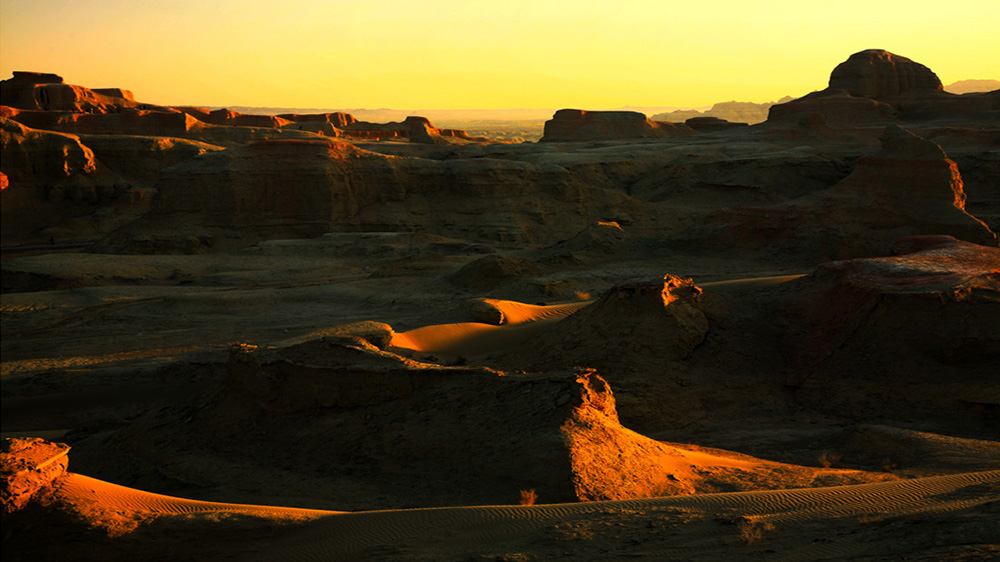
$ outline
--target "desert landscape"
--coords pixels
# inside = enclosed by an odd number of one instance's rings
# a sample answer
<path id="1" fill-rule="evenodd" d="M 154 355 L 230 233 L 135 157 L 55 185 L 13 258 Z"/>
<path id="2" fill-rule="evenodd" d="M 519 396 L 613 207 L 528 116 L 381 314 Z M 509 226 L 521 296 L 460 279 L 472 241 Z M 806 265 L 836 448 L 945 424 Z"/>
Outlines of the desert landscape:
<path id="1" fill-rule="evenodd" d="M 709 109 L 657 113 L 562 108 L 549 115 L 536 142 L 528 112 L 502 122 L 469 112 L 470 131 L 414 114 L 381 123 L 345 112 L 259 114 L 225 108 L 155 105 L 124 89 L 72 85 L 56 74 L 19 71 L 0 83 L 2 254 L 3 557 L 8 560 L 363 560 L 390 561 L 699 560 L 989 560 L 1000 558 L 1000 92 L 994 80 L 944 85 L 933 70 L 900 54 L 871 48 L 849 54 L 811 94 L 764 104 L 722 102 Z"/>

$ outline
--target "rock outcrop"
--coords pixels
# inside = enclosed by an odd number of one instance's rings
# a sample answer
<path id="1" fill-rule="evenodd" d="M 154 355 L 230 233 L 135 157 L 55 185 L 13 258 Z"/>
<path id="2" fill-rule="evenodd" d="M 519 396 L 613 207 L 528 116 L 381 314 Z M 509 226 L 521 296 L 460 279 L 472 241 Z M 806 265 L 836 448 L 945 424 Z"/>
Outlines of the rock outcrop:
<path id="1" fill-rule="evenodd" d="M 855 53 L 832 71 L 828 88 L 786 103 L 772 106 L 768 118 L 769 125 L 800 126 L 820 121 L 826 126 L 838 128 L 850 128 L 883 126 L 894 118 L 910 121 L 924 121 L 943 118 L 974 121 L 978 123 L 1000 123 L 1000 95 L 974 94 L 959 96 L 946 92 L 936 74 L 925 66 L 909 59 L 883 50 L 872 49 Z"/>
<path id="2" fill-rule="evenodd" d="M 357 119 L 352 115 L 347 113 L 338 112 L 334 113 L 308 114 L 280 114 L 276 117 L 296 123 L 312 123 L 321 122 L 330 123 L 335 127 L 341 129 L 345 129 L 357 122 Z"/>
<path id="3" fill-rule="evenodd" d="M 561 109 L 554 114 L 553 118 L 545 123 L 545 132 L 540 142 L 564 142 L 671 137 L 696 133 L 694 129 L 682 124 L 652 121 L 648 119 L 641 113 L 629 111 L 592 111 L 572 109 Z"/>
<path id="4" fill-rule="evenodd" d="M 246 114 L 228 110 L 224 108 L 212 111 L 208 115 L 208 119 L 207 123 L 215 125 L 278 128 L 289 124 L 292 122 L 282 118 L 269 115 L 264 115 Z"/>
<path id="5" fill-rule="evenodd" d="M 232 500 L 343 510 L 394 508 L 409 506 L 492 505 L 515 503 L 521 490 L 534 490 L 542 502 L 592 501 L 665 496 L 710 491 L 813 485 L 820 469 L 796 467 L 715 451 L 696 451 L 649 439 L 620 425 L 614 393 L 606 381 L 594 370 L 581 369 L 543 375 L 502 372 L 487 368 L 446 367 L 412 361 L 380 350 L 360 338 L 326 337 L 276 349 L 235 348 L 226 367 L 226 380 L 213 392 L 141 416 L 99 443 L 80 443 L 75 448 L 74 464 L 87 474 L 157 492 L 190 497 L 193 485 L 201 494 L 220 495 Z M 847 473 L 831 477 L 854 481 L 865 474 Z M 283 486 L 262 488 L 259 483 L 277 481 Z"/>
<path id="6" fill-rule="evenodd" d="M 525 369 L 528 365 L 537 370 L 568 368 L 575 365 L 602 370 L 614 385 L 627 373 L 642 372 L 645 377 L 651 364 L 664 365 L 669 362 L 688 358 L 703 341 L 710 326 L 700 305 L 701 289 L 688 280 L 667 274 L 662 281 L 627 283 L 615 286 L 603 294 L 597 301 L 560 321 L 558 328 L 533 340 L 510 352 L 503 364 Z"/>
<path id="7" fill-rule="evenodd" d="M 539 376 L 509 375 L 485 368 L 451 368 L 413 362 L 378 350 L 360 339 L 324 338 L 277 350 L 237 350 L 229 362 L 227 383 L 216 394 L 191 401 L 198 406 L 190 419 L 185 408 L 164 410 L 137 420 L 105 444 L 132 462 L 110 465 L 80 452 L 89 473 L 109 479 L 138 478 L 136 486 L 157 489 L 143 474 L 165 473 L 181 481 L 225 487 L 232 496 L 262 497 L 257 482 L 285 475 L 279 495 L 300 505 L 342 509 L 371 509 L 412 505 L 490 505 L 516 502 L 519 490 L 534 489 L 542 500 L 556 502 L 644 497 L 690 493 L 698 484 L 694 475 L 666 463 L 682 459 L 671 449 L 619 426 L 613 394 L 604 379 L 590 371 Z M 201 429 L 195 434 L 177 431 L 177 426 L 193 422 Z M 477 402 L 488 395 L 493 406 L 485 409 Z M 211 468 L 222 461 L 229 467 L 224 473 Z M 479 397 L 471 407 L 467 401 L 470 396 Z M 237 458 L 242 468 L 232 467 Z"/>
<path id="8" fill-rule="evenodd" d="M 743 122 L 732 122 L 716 117 L 694 117 L 685 121 L 686 125 L 699 132 L 709 132 L 747 127 L 749 123 Z"/>
<path id="9" fill-rule="evenodd" d="M 456 129 L 439 129 L 433 126 L 427 118 L 416 116 L 409 116 L 399 123 L 394 122 L 382 124 L 356 121 L 346 124 L 342 133 L 345 136 L 358 139 L 377 140 L 407 139 L 412 142 L 428 144 L 448 144 L 453 141 L 487 141 L 484 139 L 471 137 L 464 131 Z"/>
<path id="10" fill-rule="evenodd" d="M 812 407 L 867 419 L 900 414 L 916 419 L 932 417 L 977 420 L 986 425 L 1000 406 L 1000 385 L 994 367 L 1000 359 L 1000 249 L 963 242 L 948 236 L 918 236 L 899 239 L 893 245 L 895 256 L 832 262 L 821 266 L 811 276 L 796 281 L 783 314 L 792 327 L 786 349 L 794 350 L 788 379 L 802 401 Z"/>
<path id="11" fill-rule="evenodd" d="M 841 90 L 851 96 L 869 98 L 879 100 L 896 100 L 902 96 L 934 94 L 943 91 L 942 83 L 934 72 L 925 66 L 904 57 L 880 49 L 870 49 L 853 54 L 847 60 L 836 67 L 831 74 L 829 82 L 829 90 Z"/>
<path id="12" fill-rule="evenodd" d="M 9 186 L 3 190 L 2 229 L 4 244 L 77 241 L 96 238 L 136 218 L 149 207 L 153 193 L 151 189 L 160 170 L 204 153 L 222 149 L 212 145 L 174 138 L 121 135 L 74 135 L 30 128 L 12 120 L 0 117 L 0 154 Z"/>
<path id="13" fill-rule="evenodd" d="M 565 168 L 489 158 L 437 160 L 385 156 L 329 139 L 285 141 L 265 141 L 209 154 L 164 170 L 159 179 L 157 200 L 146 219 L 110 236 L 101 246 L 109 250 L 145 252 L 172 246 L 170 240 L 188 240 L 192 236 L 210 236 L 220 244 L 237 243 L 240 247 L 266 238 L 315 237 L 327 232 L 368 231 L 415 231 L 478 241 L 552 241 L 572 235 L 607 214 L 631 214 L 635 202 L 621 191 L 574 183 Z M 437 209 L 452 209 L 449 220 L 442 221 Z M 490 206 L 483 206 L 483 198 L 490 199 Z"/>
<path id="14" fill-rule="evenodd" d="M 737 207 L 720 212 L 716 217 L 717 240 L 746 247 L 767 248 L 793 247 L 813 253 L 817 259 L 839 259 L 880 255 L 899 237 L 929 233 L 950 235 L 966 241 L 993 246 L 997 244 L 996 235 L 982 222 L 964 211 L 965 195 L 958 167 L 937 145 L 895 125 L 889 125 L 881 138 L 882 148 L 878 153 L 857 159 L 853 173 L 831 188 L 781 204 L 768 207 Z"/>
<path id="15" fill-rule="evenodd" d="M 53 482 L 66 473 L 69 460 L 67 454 L 70 448 L 66 444 L 49 442 L 36 438 L 4 438 L 0 455 L 0 499 L 4 518 L 26 506 L 37 494 L 53 486 Z"/>
<path id="16" fill-rule="evenodd" d="M 143 109 L 156 109 L 162 111 L 170 111 L 166 108 L 136 102 L 130 91 L 118 89 L 105 89 L 93 90 L 80 86 L 65 84 L 62 77 L 54 74 L 15 71 L 11 79 L 0 81 L 0 104 L 21 109 L 33 110 L 96 113 L 107 113 Z"/>
<path id="17" fill-rule="evenodd" d="M 26 110 L 0 106 L 0 116 L 6 117 L 33 128 L 79 135 L 122 135 L 182 138 L 227 146 L 277 138 L 316 138 L 316 133 L 285 128 L 218 125 L 204 123 L 189 112 L 140 110 L 106 113 L 96 113 Z"/>

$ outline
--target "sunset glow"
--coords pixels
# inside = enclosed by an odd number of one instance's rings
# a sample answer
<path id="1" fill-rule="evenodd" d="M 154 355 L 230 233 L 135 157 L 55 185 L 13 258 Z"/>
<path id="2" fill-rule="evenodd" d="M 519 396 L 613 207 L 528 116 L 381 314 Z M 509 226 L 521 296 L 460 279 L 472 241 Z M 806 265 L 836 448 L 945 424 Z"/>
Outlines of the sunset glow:
<path id="1" fill-rule="evenodd" d="M 139 3 L 122 0 L 51 1 L 5 0 L 1 5 L 0 78 L 8 78 L 14 70 L 55 72 L 72 84 L 133 89 L 138 99 L 153 103 L 331 108 L 534 108 L 545 107 L 698 106 L 729 100 L 763 102 L 824 88 L 831 68 L 855 52 L 870 48 L 886 49 L 930 66 L 944 83 L 971 78 L 998 78 L 1000 3 L 990 0 L 960 1 L 930 8 L 904 1 L 819 3 L 780 1 L 761 3 L 715 0 L 692 4 L 644 0 L 623 0 L 619 2 L 511 0 L 503 3 L 480 1 L 345 0 L 336 2 L 299 0 L 283 3 L 260 0 L 176 0 Z"/>

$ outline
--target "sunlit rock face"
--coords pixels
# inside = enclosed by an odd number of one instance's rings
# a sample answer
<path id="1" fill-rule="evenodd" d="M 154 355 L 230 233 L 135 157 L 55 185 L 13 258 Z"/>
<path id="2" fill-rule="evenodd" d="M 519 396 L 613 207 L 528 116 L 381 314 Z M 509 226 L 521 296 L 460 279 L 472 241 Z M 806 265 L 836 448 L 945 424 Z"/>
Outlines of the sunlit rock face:
<path id="1" fill-rule="evenodd" d="M 917 236 L 898 239 L 892 249 L 896 256 L 831 262 L 820 266 L 813 275 L 797 281 L 782 316 L 789 322 L 789 382 L 805 404 L 843 415 L 902 415 L 925 420 L 935 417 L 972 427 L 988 422 L 999 406 L 1000 386 L 995 367 L 1000 358 L 1000 249 L 963 242 L 948 236 Z"/>
<path id="2" fill-rule="evenodd" d="M 686 125 L 673 123 L 651 121 L 641 113 L 629 111 L 591 111 L 572 109 L 563 109 L 556 112 L 551 120 L 546 122 L 542 142 L 554 142 L 583 141 L 667 137 L 691 134 L 695 131 Z"/>
<path id="3" fill-rule="evenodd" d="M 0 81 L 0 104 L 21 109 L 55 111 L 86 112 L 114 112 L 126 109 L 153 108 L 147 104 L 140 104 L 135 101 L 131 92 L 117 88 L 90 89 L 80 86 L 65 84 L 62 77 L 54 74 L 33 72 L 15 71 L 11 79 Z"/>
<path id="4" fill-rule="evenodd" d="M 829 80 L 829 89 L 841 89 L 853 96 L 880 99 L 894 98 L 906 94 L 939 92 L 943 90 L 942 83 L 934 72 L 925 66 L 909 59 L 883 50 L 871 49 L 854 54 L 834 69 Z"/>
<path id="5" fill-rule="evenodd" d="M 4 438 L 0 450 L 0 511 L 6 520 L 7 516 L 25 507 L 33 497 L 54 485 L 54 481 L 66 473 L 69 460 L 67 454 L 70 448 L 66 444 L 49 442 L 36 438 Z"/>

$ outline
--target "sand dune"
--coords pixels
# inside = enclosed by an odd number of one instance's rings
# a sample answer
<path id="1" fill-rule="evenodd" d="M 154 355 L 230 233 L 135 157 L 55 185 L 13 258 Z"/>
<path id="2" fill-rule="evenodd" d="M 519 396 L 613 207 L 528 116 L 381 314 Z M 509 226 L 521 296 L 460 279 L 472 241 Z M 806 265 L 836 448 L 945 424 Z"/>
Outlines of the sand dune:
<path id="1" fill-rule="evenodd" d="M 929 537 L 919 524 L 934 521 L 937 516 L 958 514 L 968 524 L 964 536 L 950 540 L 935 538 L 937 550 L 973 549 L 991 553 L 988 530 L 993 519 L 988 505 L 1000 499 L 1000 470 L 830 488 L 776 490 L 600 502 L 528 506 L 492 506 L 343 513 L 280 507 L 201 502 L 148 493 L 69 473 L 55 493 L 55 506 L 119 537 L 80 547 L 86 559 L 87 549 L 96 548 L 110 560 L 126 559 L 130 547 L 140 540 L 153 543 L 168 536 L 175 538 L 169 550 L 146 558 L 153 560 L 210 554 L 230 545 L 232 528 L 259 529 L 241 537 L 240 550 L 248 560 L 541 560 L 599 553 L 600 559 L 672 559 L 711 560 L 728 551 L 726 558 L 759 558 L 763 546 L 777 559 L 842 559 L 857 555 L 878 556 L 934 553 L 925 547 Z M 215 538 L 194 543 L 178 540 L 186 535 Z M 757 527 L 760 537 L 747 539 Z M 898 541 L 909 533 L 910 544 Z"/>
<path id="2" fill-rule="evenodd" d="M 550 305 L 532 305 L 509 300 L 481 299 L 480 303 L 493 312 L 491 316 L 497 320 L 495 324 L 472 322 L 433 325 L 395 334 L 390 345 L 395 348 L 424 352 L 430 352 L 473 357 L 508 348 L 533 337 L 546 330 L 555 322 L 591 303 L 587 301 Z"/>
<path id="3" fill-rule="evenodd" d="M 488 318 L 491 322 L 468 322 L 432 325 L 394 334 L 390 346 L 399 349 L 467 357 L 476 357 L 508 349 L 530 340 L 549 330 L 552 324 L 574 313 L 593 302 L 592 300 L 551 305 L 534 305 L 508 300 L 483 298 L 479 301 L 487 312 L 477 311 L 477 315 Z M 713 291 L 723 292 L 748 290 L 776 285 L 800 278 L 805 274 L 743 278 L 705 283 L 700 285 Z"/>

